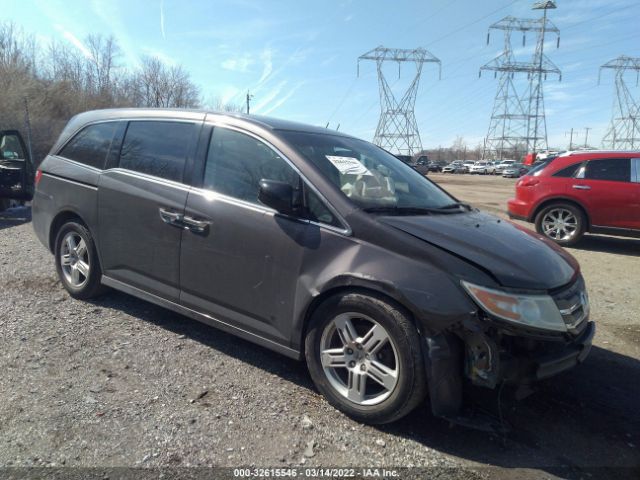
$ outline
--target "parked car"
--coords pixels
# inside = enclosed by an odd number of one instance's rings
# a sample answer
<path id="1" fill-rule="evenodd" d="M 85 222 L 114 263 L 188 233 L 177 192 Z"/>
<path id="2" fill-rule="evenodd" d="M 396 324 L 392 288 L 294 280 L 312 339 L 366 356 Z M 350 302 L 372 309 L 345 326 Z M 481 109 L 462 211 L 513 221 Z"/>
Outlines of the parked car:
<path id="1" fill-rule="evenodd" d="M 423 157 L 421 157 L 416 160 L 415 164 L 412 165 L 415 170 L 424 175 L 428 175 L 429 171 L 429 167 L 430 165 L 428 159 Z"/>
<path id="2" fill-rule="evenodd" d="M 516 196 L 508 202 L 508 212 L 511 217 L 535 223 L 536 230 L 560 245 L 569 246 L 578 242 L 585 233 L 603 233 L 621 236 L 640 237 L 640 152 L 600 151 L 566 152 L 533 169 L 516 183 Z"/>
<path id="3" fill-rule="evenodd" d="M 108 286 L 162 306 L 307 363 L 313 382 L 331 404 L 361 422 L 380 423 L 393 421 L 412 411 L 428 394 L 433 413 L 461 422 L 462 386 L 466 382 L 489 388 L 548 377 L 582 362 L 588 354 L 595 328 L 590 319 L 585 285 L 576 260 L 565 251 L 529 231 L 466 205 L 390 154 L 368 142 L 326 129 L 264 117 L 176 110 L 114 109 L 83 113 L 73 118 L 40 166 L 33 207 L 33 227 L 39 240 L 53 253 L 59 281 L 74 299 L 91 299 Z M 219 375 L 237 375 L 221 368 Z"/>
<path id="4" fill-rule="evenodd" d="M 494 170 L 494 174 L 497 175 L 502 175 L 504 169 L 511 166 L 516 163 L 518 163 L 514 160 L 502 160 L 495 166 Z"/>
<path id="5" fill-rule="evenodd" d="M 9 206 L 10 200 L 31 201 L 33 194 L 34 171 L 32 161 L 21 134 L 15 130 L 7 130 L 5 131 L 0 131 L 0 212 L 6 210 Z"/>
<path id="6" fill-rule="evenodd" d="M 462 162 L 467 168 L 467 172 L 465 173 L 470 173 L 471 168 L 475 165 L 476 162 L 472 160 L 466 160 Z"/>
<path id="7" fill-rule="evenodd" d="M 476 161 L 469 169 L 469 173 L 472 174 L 480 174 L 484 175 L 488 173 L 487 168 L 488 170 L 489 162 L 483 161 Z"/>
<path id="8" fill-rule="evenodd" d="M 526 174 L 529 170 L 527 166 L 519 163 L 515 163 L 511 165 L 506 167 L 502 171 L 502 176 L 506 178 L 517 178 L 521 176 Z"/>
<path id="9" fill-rule="evenodd" d="M 433 161 L 430 161 L 429 166 L 429 171 L 432 172 L 442 172 L 443 168 L 448 165 L 446 161 L 442 160 L 437 160 Z"/>
<path id="10" fill-rule="evenodd" d="M 442 173 L 466 173 L 468 172 L 468 168 L 460 161 L 456 160 L 447 165 L 442 169 Z"/>
<path id="11" fill-rule="evenodd" d="M 485 168 L 487 174 L 492 174 L 492 176 L 495 172 L 495 167 L 497 166 L 498 162 L 491 161 L 487 161 L 487 164 Z"/>

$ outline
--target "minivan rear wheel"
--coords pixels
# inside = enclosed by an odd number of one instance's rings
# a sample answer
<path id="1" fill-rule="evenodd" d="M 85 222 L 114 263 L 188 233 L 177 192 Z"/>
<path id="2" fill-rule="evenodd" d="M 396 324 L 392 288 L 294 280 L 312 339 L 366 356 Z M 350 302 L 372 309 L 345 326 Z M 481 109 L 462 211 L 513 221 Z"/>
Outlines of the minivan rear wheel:
<path id="1" fill-rule="evenodd" d="M 426 392 L 426 379 L 418 334 L 407 313 L 383 299 L 358 293 L 347 293 L 332 297 L 326 301 L 314 312 L 305 343 L 305 353 L 309 371 L 316 386 L 333 406 L 362 423 L 379 424 L 391 422 L 405 416 L 423 400 Z"/>
<path id="2" fill-rule="evenodd" d="M 585 231 L 586 221 L 583 212 L 576 206 L 566 203 L 554 203 L 543 208 L 536 216 L 535 221 L 536 231 L 562 246 L 570 246 L 576 244 L 582 237 Z"/>
<path id="3" fill-rule="evenodd" d="M 90 299 L 104 292 L 104 288 L 100 282 L 102 274 L 93 240 L 89 230 L 83 225 L 75 221 L 71 221 L 64 224 L 58 231 L 55 242 L 55 260 L 57 272 L 60 280 L 64 287 L 72 297 L 79 299 Z"/>

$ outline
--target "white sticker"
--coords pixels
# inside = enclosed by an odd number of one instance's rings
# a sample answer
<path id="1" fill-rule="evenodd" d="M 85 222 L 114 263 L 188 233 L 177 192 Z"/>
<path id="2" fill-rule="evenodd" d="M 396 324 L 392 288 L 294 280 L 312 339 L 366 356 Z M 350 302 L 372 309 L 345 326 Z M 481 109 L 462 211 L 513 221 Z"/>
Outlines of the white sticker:
<path id="1" fill-rule="evenodd" d="M 326 155 L 326 158 L 339 170 L 341 174 L 348 175 L 367 175 L 372 176 L 373 174 L 359 161 L 355 158 L 351 157 Z"/>

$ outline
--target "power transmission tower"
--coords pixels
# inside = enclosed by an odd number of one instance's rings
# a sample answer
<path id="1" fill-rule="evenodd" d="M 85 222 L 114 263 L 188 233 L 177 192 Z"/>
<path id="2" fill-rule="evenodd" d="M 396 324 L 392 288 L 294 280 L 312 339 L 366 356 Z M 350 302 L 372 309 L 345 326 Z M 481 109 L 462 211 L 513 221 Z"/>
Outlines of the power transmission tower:
<path id="1" fill-rule="evenodd" d="M 372 60 L 376 62 L 379 87 L 381 113 L 374 137 L 373 142 L 377 145 L 393 153 L 409 155 L 413 155 L 422 150 L 422 146 L 414 111 L 418 87 L 422 70 L 423 64 L 428 62 L 437 63 L 441 69 L 441 61 L 424 48 L 411 49 L 393 49 L 380 46 L 358 57 L 358 76 L 360 60 Z M 407 89 L 399 100 L 395 96 L 390 87 L 383 72 L 383 66 L 387 62 L 398 62 L 398 78 L 400 78 L 400 67 L 402 62 L 412 62 L 416 68 L 415 76 Z"/>
<path id="2" fill-rule="evenodd" d="M 555 33 L 557 37 L 557 47 L 559 47 L 560 36 L 558 28 L 547 20 L 547 10 L 557 8 L 554 2 L 550 0 L 536 2 L 533 7 L 534 10 L 543 10 L 543 17 L 539 21 L 539 26 L 537 43 L 533 62 L 536 68 L 529 74 L 529 117 L 527 130 L 527 134 L 529 141 L 527 145 L 530 152 L 536 152 L 540 144 L 544 145 L 544 149 L 548 149 L 548 144 L 545 113 L 544 108 L 543 83 L 549 73 L 558 75 L 561 81 L 561 71 L 548 58 L 544 53 L 545 33 L 550 32 Z"/>
<path id="3" fill-rule="evenodd" d="M 535 151 L 542 145 L 548 149 L 542 85 L 548 74 L 552 73 L 561 76 L 561 71 L 543 54 L 545 33 L 552 32 L 557 34 L 559 47 L 559 30 L 546 17 L 546 8 L 556 8 L 551 0 L 534 4 L 534 9 L 543 8 L 545 13 L 541 19 L 521 19 L 508 16 L 490 26 L 487 40 L 489 44 L 491 30 L 502 30 L 504 35 L 504 51 L 497 57 L 480 68 L 480 77 L 483 71 L 493 71 L 496 78 L 500 74 L 499 86 L 496 94 L 483 154 L 483 159 L 491 156 L 502 159 L 506 155 L 517 157 L 525 151 Z M 515 32 L 522 32 L 522 45 L 525 46 L 527 32 L 535 32 L 537 39 L 535 52 L 531 61 L 521 61 L 516 58 L 511 45 L 511 38 Z M 529 81 L 527 93 L 521 96 L 516 89 L 515 84 L 516 74 L 526 74 Z"/>
<path id="4" fill-rule="evenodd" d="M 603 69 L 613 69 L 615 73 L 615 94 L 610 125 L 608 130 L 603 138 L 603 147 L 615 150 L 634 149 L 640 147 L 640 107 L 633 97 L 625 81 L 625 72 L 636 72 L 636 87 L 638 83 L 638 77 L 640 73 L 640 58 L 620 56 L 608 62 L 600 67 L 599 81 Z"/>

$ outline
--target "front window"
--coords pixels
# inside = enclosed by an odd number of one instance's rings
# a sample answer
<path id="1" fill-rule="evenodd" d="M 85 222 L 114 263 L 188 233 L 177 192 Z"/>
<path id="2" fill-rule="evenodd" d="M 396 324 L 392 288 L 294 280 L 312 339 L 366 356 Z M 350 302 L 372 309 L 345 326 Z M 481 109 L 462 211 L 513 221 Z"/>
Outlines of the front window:
<path id="1" fill-rule="evenodd" d="M 317 134 L 301 132 L 283 132 L 283 136 L 296 148 L 298 152 L 320 169 L 329 180 L 340 189 L 342 193 L 358 206 L 365 209 L 387 208 L 408 209 L 436 209 L 449 206 L 456 203 L 454 199 L 433 184 L 422 175 L 392 155 L 368 142 L 358 139 L 333 135 Z"/>

